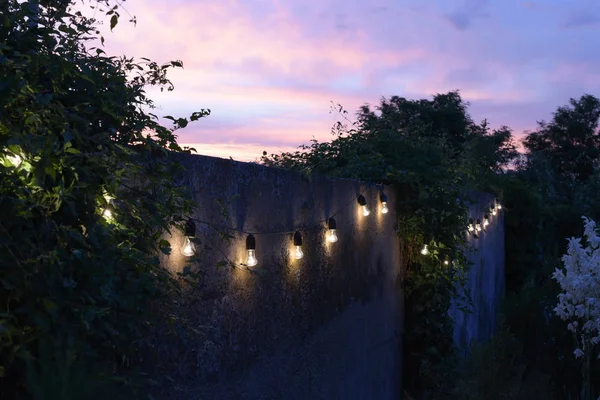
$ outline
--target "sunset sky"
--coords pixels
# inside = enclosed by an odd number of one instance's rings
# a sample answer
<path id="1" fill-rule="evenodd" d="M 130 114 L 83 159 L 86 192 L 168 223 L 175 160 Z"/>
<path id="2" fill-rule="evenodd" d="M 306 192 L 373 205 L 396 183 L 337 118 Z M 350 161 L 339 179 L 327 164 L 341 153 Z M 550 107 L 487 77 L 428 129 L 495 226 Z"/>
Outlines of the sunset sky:
<path id="1" fill-rule="evenodd" d="M 179 143 L 195 145 L 199 153 L 252 161 L 265 150 L 272 152 L 292 149 L 314 137 L 320 140 L 329 140 L 331 126 L 338 119 L 330 113 L 330 102 L 340 103 L 352 113 L 363 103 L 376 104 L 382 96 L 398 95 L 409 98 L 422 98 L 456 89 L 471 103 L 471 113 L 476 121 L 487 118 L 492 127 L 508 124 L 517 134 L 536 127 L 536 120 L 549 119 L 555 108 L 584 93 L 600 96 L 600 1 L 596 0 L 369 0 L 126 0 L 125 9 L 137 18 L 137 27 L 127 23 L 126 12 L 113 33 L 105 33 L 107 53 L 150 58 L 158 62 L 181 59 L 185 67 L 170 74 L 176 88 L 174 92 L 163 93 L 151 91 L 151 96 L 161 108 L 160 115 L 185 116 L 200 108 L 211 108 L 212 115 L 180 132 Z"/>

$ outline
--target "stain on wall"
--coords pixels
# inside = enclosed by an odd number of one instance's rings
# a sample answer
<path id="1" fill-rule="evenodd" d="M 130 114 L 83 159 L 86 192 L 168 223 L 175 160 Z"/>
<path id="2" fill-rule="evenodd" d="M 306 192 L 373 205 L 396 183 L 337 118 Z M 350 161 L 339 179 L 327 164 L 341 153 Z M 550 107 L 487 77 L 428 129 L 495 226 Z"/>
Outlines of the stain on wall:
<path id="1" fill-rule="evenodd" d="M 355 181 L 316 176 L 307 177 L 299 173 L 229 160 L 195 155 L 178 155 L 188 172 L 176 179 L 192 190 L 199 207 L 193 216 L 196 221 L 197 255 L 192 259 L 185 258 L 179 251 L 184 237 L 178 231 L 166 236 L 173 246 L 172 255 L 162 257 L 163 266 L 174 272 L 181 272 L 188 263 L 200 276 L 198 284 L 186 294 L 186 308 L 194 315 L 187 322 L 200 333 L 187 354 L 182 355 L 185 359 L 187 382 L 174 384 L 166 399 L 399 399 L 401 358 L 400 338 L 403 316 L 403 295 L 399 282 L 400 256 L 399 243 L 396 235 L 395 194 L 391 187 L 384 187 L 391 210 L 388 214 L 380 214 L 379 187 Z M 244 266 L 246 254 L 245 244 L 246 236 L 244 232 L 255 232 L 258 265 L 249 270 Z M 302 230 L 304 258 L 298 261 L 289 254 L 293 249 L 293 231 Z M 325 242 L 326 220 L 332 216 L 336 219 L 339 240 L 335 243 Z M 365 218 L 357 201 L 358 194 L 364 194 L 372 214 Z M 234 228 L 229 239 L 220 237 L 224 227 Z M 224 259 L 234 262 L 239 267 L 219 266 Z"/>

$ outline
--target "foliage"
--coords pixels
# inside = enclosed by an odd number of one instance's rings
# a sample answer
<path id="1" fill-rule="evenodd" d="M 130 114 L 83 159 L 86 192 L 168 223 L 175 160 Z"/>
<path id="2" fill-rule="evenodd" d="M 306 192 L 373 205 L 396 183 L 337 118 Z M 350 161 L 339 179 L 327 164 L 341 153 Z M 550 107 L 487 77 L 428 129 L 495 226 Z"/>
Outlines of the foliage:
<path id="1" fill-rule="evenodd" d="M 584 248 L 581 243 L 581 238 L 570 238 L 568 246 L 568 252 L 563 256 L 564 270 L 556 269 L 552 276 L 560 285 L 562 292 L 558 295 L 559 303 L 553 310 L 562 320 L 569 321 L 568 330 L 572 332 L 577 346 L 574 352 L 576 358 L 583 357 L 583 381 L 582 399 L 591 399 L 591 390 L 590 363 L 594 348 L 600 341 L 600 237 L 597 232 L 595 222 L 584 217 L 584 233 L 588 246 Z"/>
<path id="2" fill-rule="evenodd" d="M 526 149 L 533 154 L 542 155 L 547 159 L 552 170 L 561 175 L 568 176 L 573 179 L 583 181 L 587 180 L 594 172 L 600 152 L 600 138 L 598 128 L 598 124 L 600 116 L 600 100 L 592 95 L 586 94 L 577 99 L 571 98 L 568 106 L 559 107 L 550 122 L 540 121 L 538 130 L 528 134 L 524 142 Z"/>
<path id="3" fill-rule="evenodd" d="M 154 106 L 143 90 L 147 84 L 173 90 L 165 72 L 170 68 L 183 66 L 179 60 L 161 65 L 146 59 L 139 62 L 127 57 L 108 57 L 101 48 L 91 47 L 89 43 L 104 42 L 96 28 L 96 21 L 74 10 L 70 1 L 30 3 L 11 0 L 0 3 L 0 187 L 0 206 L 3 211 L 0 230 L 0 398 L 27 399 L 133 398 L 136 394 L 135 371 L 147 352 L 139 347 L 139 339 L 147 335 L 157 318 L 155 301 L 178 289 L 172 278 L 158 265 L 158 251 L 170 252 L 169 244 L 160 238 L 161 233 L 178 225 L 192 206 L 182 189 L 175 186 L 171 177 L 181 169 L 171 158 L 170 152 L 189 151 L 177 145 L 175 130 L 208 114 L 204 109 L 188 118 L 174 119 L 174 128 L 164 128 L 150 111 Z M 103 1 L 112 29 L 118 22 L 118 6 Z"/>
<path id="4" fill-rule="evenodd" d="M 409 100 L 396 96 L 383 100 L 375 111 L 365 104 L 358 112 L 356 121 L 351 121 L 341 106 L 334 108 L 343 118 L 333 128 L 334 139 L 329 142 L 312 141 L 311 145 L 302 145 L 298 151 L 276 155 L 263 154 L 262 163 L 271 166 L 386 184 L 394 183 L 398 188 L 398 231 L 406 258 L 403 267 L 406 299 L 405 334 L 405 378 L 409 394 L 414 395 L 426 387 L 430 388 L 436 383 L 435 374 L 427 375 L 428 365 L 435 365 L 453 351 L 452 322 L 447 312 L 451 301 L 458 294 L 456 282 L 462 283 L 467 266 L 463 253 L 465 246 L 466 208 L 469 197 L 467 188 L 487 188 L 491 177 L 506 168 L 516 154 L 509 128 L 490 132 L 486 122 L 475 124 L 467 113 L 468 104 L 462 100 L 457 91 L 434 96 L 432 100 Z M 432 249 L 430 256 L 420 255 L 424 243 Z M 446 256 L 453 260 L 452 267 L 445 266 L 443 261 Z"/>
<path id="5" fill-rule="evenodd" d="M 576 348 L 572 334 L 564 329 L 564 323 L 552 312 L 561 289 L 559 284 L 551 278 L 552 272 L 561 266 L 561 257 L 567 250 L 565 238 L 576 236 L 580 231 L 580 215 L 586 215 L 592 219 L 600 218 L 600 199 L 597 195 L 600 172 L 597 161 L 600 150 L 597 128 L 600 115 L 597 105 L 600 101 L 592 96 L 585 95 L 578 99 L 570 99 L 569 106 L 559 107 L 550 122 L 539 122 L 539 130 L 529 133 L 524 143 L 528 152 L 519 160 L 514 171 L 504 176 L 499 183 L 503 191 L 508 211 L 505 216 L 506 236 L 507 299 L 506 308 L 507 324 L 523 346 L 528 368 L 543 374 L 549 374 L 557 396 L 566 399 L 579 397 L 581 390 L 581 362 L 574 357 L 573 352 Z M 591 375 L 596 377 L 600 370 L 600 363 L 592 359 Z"/>

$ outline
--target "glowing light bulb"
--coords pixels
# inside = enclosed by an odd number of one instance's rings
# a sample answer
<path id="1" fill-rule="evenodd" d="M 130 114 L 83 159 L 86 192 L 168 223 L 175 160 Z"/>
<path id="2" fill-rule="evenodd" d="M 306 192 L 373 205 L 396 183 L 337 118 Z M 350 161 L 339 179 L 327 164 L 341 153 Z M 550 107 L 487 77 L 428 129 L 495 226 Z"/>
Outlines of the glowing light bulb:
<path id="1" fill-rule="evenodd" d="M 473 219 L 469 219 L 468 230 L 469 232 L 473 232 L 475 229 L 473 222 Z"/>
<path id="2" fill-rule="evenodd" d="M 489 216 L 486 214 L 484 217 L 483 226 L 484 228 L 488 226 L 489 224 Z"/>
<path id="3" fill-rule="evenodd" d="M 478 222 L 477 224 L 476 222 L 475 229 L 477 232 L 481 232 L 482 230 L 481 224 Z"/>
<path id="4" fill-rule="evenodd" d="M 255 254 L 255 250 L 251 249 L 249 249 L 247 250 L 248 254 L 246 265 L 249 266 L 255 266 L 258 264 L 258 260 L 256 258 Z"/>
<path id="5" fill-rule="evenodd" d="M 383 214 L 387 214 L 389 211 L 388 206 L 387 208 L 387 203 L 385 202 L 382 203 L 381 213 Z"/>
<path id="6" fill-rule="evenodd" d="M 450 260 L 447 258 L 445 258 L 443 263 L 444 263 L 445 266 L 448 266 L 450 264 Z"/>
<path id="7" fill-rule="evenodd" d="M 336 232 L 336 228 L 337 228 L 335 219 L 334 218 L 330 218 L 328 222 L 328 231 L 326 237 L 327 242 L 332 243 L 338 242 L 338 238 Z"/>
<path id="8" fill-rule="evenodd" d="M 258 260 L 256 259 L 256 255 L 255 251 L 256 247 L 256 242 L 254 236 L 251 234 L 249 234 L 246 239 L 247 258 L 246 265 L 252 267 L 252 266 L 256 266 L 258 264 Z"/>
<path id="9" fill-rule="evenodd" d="M 183 246 L 182 244 L 181 251 L 182 255 L 189 257 L 193 256 L 195 253 L 195 247 L 190 238 L 190 237 L 186 236 L 184 239 Z"/>
<path id="10" fill-rule="evenodd" d="M 381 207 L 382 205 L 381 212 L 383 214 L 387 214 L 389 210 L 387 204 L 387 196 L 383 193 L 381 193 L 380 197 Z"/>
<path id="11" fill-rule="evenodd" d="M 365 197 L 363 195 L 359 195 L 359 196 L 357 199 L 358 202 L 361 207 L 362 207 L 363 213 L 364 216 L 368 216 L 370 213 L 369 208 L 368 210 L 367 205 Z"/>
<path id="12" fill-rule="evenodd" d="M 9 155 L 5 157 L 7 158 L 7 160 L 16 167 L 19 167 L 21 164 L 23 160 L 22 159 L 19 155 Z"/>
<path id="13" fill-rule="evenodd" d="M 497 212 L 495 208 L 492 209 L 492 214 L 493 216 L 497 215 Z"/>
<path id="14" fill-rule="evenodd" d="M 109 208 L 105 208 L 102 214 L 105 219 L 108 220 L 112 219 L 113 215 L 112 216 L 112 212 Z"/>
<path id="15" fill-rule="evenodd" d="M 296 260 L 302 259 L 304 254 L 301 248 L 301 246 L 295 246 L 294 256 Z"/>
<path id="16" fill-rule="evenodd" d="M 429 253 L 428 245 L 426 243 L 421 251 L 421 254 L 424 255 L 428 255 Z"/>
<path id="17" fill-rule="evenodd" d="M 336 233 L 336 229 L 331 229 L 328 231 L 327 240 L 328 242 L 333 243 L 337 242 L 338 240 L 337 234 Z"/>
<path id="18" fill-rule="evenodd" d="M 502 209 L 502 205 L 499 203 L 497 203 L 497 208 L 498 210 Z"/>
<path id="19" fill-rule="evenodd" d="M 300 232 L 296 231 L 293 237 L 293 241 L 295 248 L 294 255 L 295 259 L 299 260 L 299 259 L 303 258 L 302 243 L 302 237 Z"/>
<path id="20" fill-rule="evenodd" d="M 188 221 L 186 221 L 183 244 L 181 248 L 181 252 L 184 256 L 189 257 L 193 256 L 195 254 L 196 250 L 195 246 L 191 239 L 195 236 L 196 226 L 192 219 L 188 219 Z"/>

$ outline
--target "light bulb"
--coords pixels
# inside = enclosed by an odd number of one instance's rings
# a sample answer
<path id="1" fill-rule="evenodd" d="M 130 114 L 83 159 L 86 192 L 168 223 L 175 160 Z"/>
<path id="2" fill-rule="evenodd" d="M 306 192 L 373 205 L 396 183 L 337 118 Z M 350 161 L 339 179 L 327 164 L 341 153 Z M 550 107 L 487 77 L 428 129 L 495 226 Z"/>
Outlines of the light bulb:
<path id="1" fill-rule="evenodd" d="M 426 243 L 421 251 L 421 254 L 424 255 L 428 255 L 429 253 L 428 245 Z"/>
<path id="2" fill-rule="evenodd" d="M 497 210 L 494 208 L 492 211 L 492 215 L 495 215 L 493 216 L 497 215 Z"/>
<path id="3" fill-rule="evenodd" d="M 483 226 L 484 228 L 488 226 L 489 224 L 489 218 L 487 215 L 484 217 Z"/>
<path id="4" fill-rule="evenodd" d="M 295 246 L 295 251 L 294 255 L 297 260 L 302 259 L 304 254 L 301 248 L 301 246 Z"/>
<path id="5" fill-rule="evenodd" d="M 183 256 L 189 257 L 193 256 L 195 253 L 195 247 L 191 240 L 189 236 L 185 236 L 183 244 L 181 248 L 181 252 Z"/>
<path id="6" fill-rule="evenodd" d="M 338 241 L 338 238 L 336 233 L 336 229 L 329 229 L 328 232 L 327 237 L 327 241 L 331 243 L 334 243 Z"/>
<path id="7" fill-rule="evenodd" d="M 248 249 L 248 255 L 246 265 L 249 266 L 255 266 L 258 264 L 258 260 L 256 258 L 255 254 L 255 250 L 251 249 Z"/>
<path id="8" fill-rule="evenodd" d="M 22 162 L 22 158 L 18 155 L 10 155 L 6 156 L 7 160 L 12 163 L 15 167 L 19 167 L 20 166 Z"/>
<path id="9" fill-rule="evenodd" d="M 497 203 L 497 208 L 498 210 L 502 209 L 502 205 L 499 203 Z"/>
<path id="10" fill-rule="evenodd" d="M 475 228 L 474 228 L 473 224 L 469 224 L 468 226 L 468 230 L 469 232 L 473 232 Z"/>
<path id="11" fill-rule="evenodd" d="M 102 214 L 105 219 L 108 220 L 112 218 L 112 213 L 110 209 L 109 208 L 105 208 Z"/>
<path id="12" fill-rule="evenodd" d="M 479 232 L 482 230 L 481 224 L 477 223 L 475 227 L 476 231 Z"/>
<path id="13" fill-rule="evenodd" d="M 450 263 L 449 259 L 446 258 L 444 261 L 444 265 L 448 266 Z"/>
<path id="14" fill-rule="evenodd" d="M 382 204 L 381 213 L 384 214 L 388 213 L 389 209 L 388 210 L 387 204 L 386 202 L 382 202 Z"/>
<path id="15" fill-rule="evenodd" d="M 363 215 L 366 216 L 370 215 L 370 211 L 368 209 L 366 205 L 364 205 L 363 207 L 362 205 L 363 211 Z"/>

